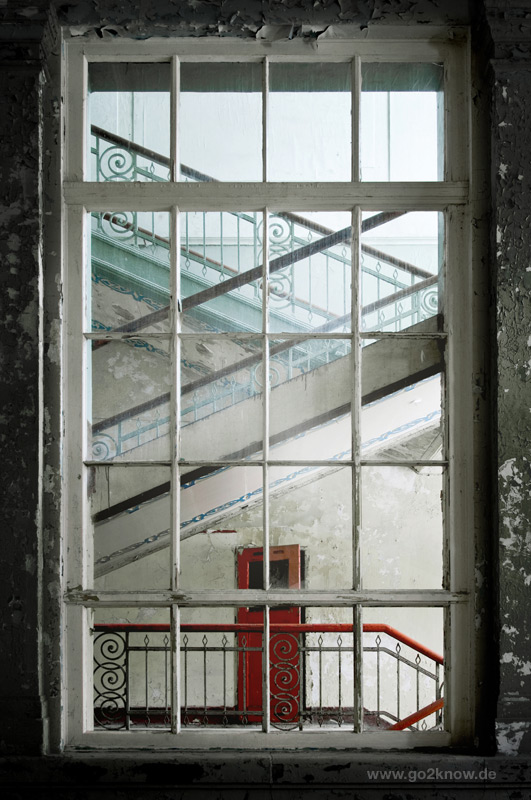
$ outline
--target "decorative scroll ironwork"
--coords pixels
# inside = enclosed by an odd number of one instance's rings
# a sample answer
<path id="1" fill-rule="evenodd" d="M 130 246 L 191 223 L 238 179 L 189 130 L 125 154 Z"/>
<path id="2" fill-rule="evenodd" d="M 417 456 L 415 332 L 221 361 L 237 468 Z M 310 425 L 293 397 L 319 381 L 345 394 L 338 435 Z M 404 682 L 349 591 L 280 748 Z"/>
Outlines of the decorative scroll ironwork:
<path id="1" fill-rule="evenodd" d="M 273 727 L 288 731 L 314 725 L 326 728 L 337 728 L 354 720 L 353 695 L 354 642 L 351 625 L 301 625 L 290 626 L 293 630 L 272 630 L 270 640 L 270 722 Z M 262 725 L 261 688 L 251 690 L 251 684 L 261 687 L 262 641 L 256 638 L 262 627 L 237 624 L 199 625 L 187 624 L 183 627 L 180 650 L 182 675 L 181 723 L 183 727 Z M 168 728 L 171 722 L 170 653 L 169 625 L 96 625 L 94 644 L 94 725 L 109 731 L 140 728 Z M 443 709 L 442 658 L 385 625 L 366 625 L 364 636 L 375 633 L 372 639 L 364 642 L 363 651 L 374 680 L 374 707 L 364 709 L 365 728 L 425 730 L 441 728 Z M 393 640 L 393 635 L 400 635 L 401 641 Z"/>
<path id="2" fill-rule="evenodd" d="M 94 701 L 95 725 L 114 730 L 122 729 L 127 727 L 127 677 L 128 633 L 118 633 L 111 630 L 96 634 L 94 641 Z"/>
<path id="3" fill-rule="evenodd" d="M 268 288 L 272 311 L 301 331 L 345 330 L 350 327 L 350 252 L 346 245 L 350 229 L 336 232 L 294 214 L 283 213 L 271 217 L 269 227 L 270 252 L 273 257 Z M 362 243 L 362 325 L 365 330 L 399 330 L 436 314 L 439 303 L 438 277 L 398 258 Z M 247 284 L 241 280 L 260 269 L 262 248 L 261 215 L 229 212 L 236 225 L 236 261 L 228 265 L 224 256 L 223 225 L 224 213 L 219 213 L 219 241 L 214 244 L 218 258 L 212 258 L 212 242 L 207 243 L 206 215 L 202 214 L 203 241 L 194 246 L 189 231 L 189 213 L 184 214 L 182 254 L 186 271 L 200 273 L 211 289 L 240 292 Z M 252 368 L 242 372 L 243 365 L 235 363 L 233 371 L 240 373 L 237 380 L 227 372 L 222 378 L 214 374 L 188 395 L 191 400 L 182 404 L 182 426 L 191 423 L 261 392 L 264 386 L 257 355 Z M 169 418 L 138 417 L 138 408 L 133 408 L 117 424 L 114 418 L 106 427 L 99 423 L 93 443 L 93 457 L 99 461 L 110 460 L 168 433 Z M 307 338 L 287 346 L 282 344 L 272 349 L 269 382 L 274 386 L 340 357 L 339 344 L 329 340 L 312 341 Z M 163 181 L 162 171 L 169 168 L 169 159 L 93 126 L 97 153 L 106 153 L 115 160 L 111 180 L 126 171 L 129 156 L 135 163 L 142 159 L 151 162 L 144 178 Z M 162 247 L 169 254 L 169 239 L 154 233 L 154 219 L 151 231 L 141 227 L 134 211 L 96 215 L 99 234 L 134 245 L 145 256 L 147 245 Z M 320 268 L 324 278 L 324 284 L 316 299 L 310 278 L 301 284 L 295 280 L 295 264 L 305 260 Z M 362 232 L 381 225 L 404 212 L 392 212 L 373 216 L 363 222 Z M 251 232 L 247 243 L 252 255 L 250 265 L 242 262 L 242 224 Z M 183 166 L 183 173 L 195 180 L 205 181 L 212 179 Z M 254 282 L 254 303 L 259 307 L 261 290 L 259 277 Z M 166 401 L 161 397 L 153 400 L 153 407 Z M 186 302 L 203 295 L 204 291 L 182 301 Z M 231 281 L 237 278 L 237 288 L 230 289 Z M 155 312 L 161 320 L 166 308 Z M 338 298 L 342 298 L 343 308 L 336 307 Z M 128 323 L 118 330 L 130 330 Z"/>
<path id="4" fill-rule="evenodd" d="M 171 723 L 170 648 L 169 632 L 152 630 L 150 625 L 142 637 L 142 626 L 129 626 L 134 630 L 115 630 L 111 627 L 103 626 L 104 630 L 99 633 L 97 625 L 94 640 L 94 721 L 95 727 L 113 731 L 138 728 L 169 728 Z"/>

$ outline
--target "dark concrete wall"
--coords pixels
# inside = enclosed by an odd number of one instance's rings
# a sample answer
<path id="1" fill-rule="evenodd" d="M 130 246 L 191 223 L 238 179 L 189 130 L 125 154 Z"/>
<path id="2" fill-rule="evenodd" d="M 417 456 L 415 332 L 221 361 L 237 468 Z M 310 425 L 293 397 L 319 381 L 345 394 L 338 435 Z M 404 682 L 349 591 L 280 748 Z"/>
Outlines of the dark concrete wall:
<path id="1" fill-rule="evenodd" d="M 39 730 L 40 709 L 37 631 L 40 509 L 39 500 L 40 379 L 39 352 L 41 248 L 40 189 L 40 67 L 37 48 L 23 50 L 10 48 L 10 61 L 4 64 L 0 89 L 0 133 L 2 150 L 0 196 L 0 329 L 2 384 L 1 426 L 3 517 L 0 565 L 2 600 L 2 660 L 4 669 L 0 690 L 2 707 L 7 716 L 0 733 L 1 744 L 9 749 L 14 742 L 32 752 L 38 752 L 42 734 Z"/>
<path id="2" fill-rule="evenodd" d="M 530 795 L 527 758 L 531 751 L 531 658 L 529 606 L 531 591 L 530 407 L 531 349 L 531 210 L 531 9 L 525 0 L 488 0 L 475 2 L 427 0 L 191 0 L 33 1 L 0 3 L 0 165 L 1 287 L 0 339 L 3 386 L 0 431 L 4 517 L 0 563 L 2 624 L 0 702 L 2 710 L 1 751 L 19 757 L 3 762 L 1 775 L 12 796 L 49 796 L 49 789 L 66 797 L 102 797 L 103 783 L 110 798 L 134 783 L 143 785 L 141 797 L 182 797 L 186 786 L 198 789 L 192 796 L 211 796 L 216 785 L 234 785 L 219 797 L 244 796 L 250 784 L 269 798 L 271 787 L 293 786 L 290 797 L 307 797 L 326 782 L 344 797 L 477 797 L 489 795 L 522 800 Z M 60 649 L 54 631 L 60 589 L 58 528 L 59 452 L 61 425 L 58 383 L 61 356 L 54 344 L 61 311 L 60 243 L 55 240 L 53 222 L 60 212 L 57 162 L 59 87 L 54 71 L 57 17 L 74 35 L 103 38 L 159 35 L 264 37 L 275 33 L 270 26 L 289 26 L 277 34 L 312 36 L 329 25 L 444 24 L 483 23 L 479 49 L 485 49 L 492 35 L 492 73 L 483 73 L 478 92 L 491 96 L 492 124 L 488 135 L 492 160 L 492 253 L 484 268 L 492 271 L 492 326 L 498 346 L 485 381 L 495 397 L 489 422 L 492 434 L 495 506 L 487 508 L 493 547 L 493 571 L 484 575 L 496 588 L 495 604 L 486 609 L 498 642 L 489 639 L 484 656 L 498 708 L 483 724 L 497 729 L 499 758 L 488 761 L 499 777 L 472 790 L 461 782 L 441 783 L 440 793 L 406 781 L 369 787 L 361 758 L 318 765 L 314 758 L 281 764 L 279 757 L 247 758 L 247 773 L 240 767 L 224 774 L 221 760 L 205 771 L 194 760 L 183 773 L 115 761 L 114 769 L 89 759 L 77 764 L 54 758 L 21 761 L 21 756 L 36 755 L 47 742 L 47 701 L 58 697 Z M 389 755 L 385 765 L 400 764 Z M 57 732 L 51 731 L 51 741 L 57 743 Z"/>
<path id="3" fill-rule="evenodd" d="M 497 727 L 499 748 L 507 752 L 531 752 L 531 620 L 528 610 L 531 593 L 531 475 L 530 451 L 531 431 L 531 240 L 530 219 L 531 177 L 529 168 L 531 151 L 531 19 L 524 8 L 516 8 L 511 14 L 505 7 L 489 8 L 489 20 L 495 43 L 493 66 L 495 82 L 492 99 L 493 245 L 496 281 L 497 381 L 497 432 L 499 576 L 500 680 Z"/>

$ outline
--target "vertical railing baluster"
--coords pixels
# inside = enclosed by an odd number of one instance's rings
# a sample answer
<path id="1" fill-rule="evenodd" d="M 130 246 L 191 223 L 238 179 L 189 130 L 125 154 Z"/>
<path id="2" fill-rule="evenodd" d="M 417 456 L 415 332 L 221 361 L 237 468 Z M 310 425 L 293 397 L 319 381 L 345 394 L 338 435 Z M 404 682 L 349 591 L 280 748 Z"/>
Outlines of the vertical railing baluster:
<path id="1" fill-rule="evenodd" d="M 397 720 L 400 720 L 400 661 L 399 657 L 401 649 L 400 644 L 397 643 L 395 650 L 397 654 L 396 662 L 397 668 Z"/>
<path id="2" fill-rule="evenodd" d="M 223 212 L 220 212 L 220 259 L 221 269 L 219 277 L 220 283 L 224 278 L 224 268 L 225 270 L 224 261 L 224 251 L 223 228 Z"/>
<path id="3" fill-rule="evenodd" d="M 318 721 L 320 726 L 322 726 L 323 718 L 322 693 L 322 652 L 323 638 L 321 634 L 318 639 L 319 652 L 319 712 Z"/>
<path id="4" fill-rule="evenodd" d="M 312 305 L 313 307 L 312 276 L 312 257 L 311 254 L 308 258 L 308 320 L 311 324 L 313 317 Z M 307 238 L 310 243 L 312 239 L 311 232 L 309 232 Z"/>
<path id="5" fill-rule="evenodd" d="M 304 704 L 304 685 L 306 673 L 306 666 L 305 662 L 306 654 L 306 649 L 304 645 L 305 641 L 305 634 L 300 633 L 297 638 L 299 673 L 299 699 L 298 703 L 299 713 L 299 730 L 303 730 L 304 711 L 305 713 Z"/>
<path id="6" fill-rule="evenodd" d="M 347 313 L 347 305 L 348 297 L 347 288 L 349 284 L 347 282 L 347 264 L 344 260 L 343 265 L 343 306 L 342 313 L 345 317 Z"/>
<path id="7" fill-rule="evenodd" d="M 129 631 L 125 631 L 125 698 L 126 730 L 130 730 L 131 726 L 130 699 L 130 651 L 129 647 L 130 643 L 129 635 Z"/>
<path id="8" fill-rule="evenodd" d="M 241 265 L 240 242 L 240 237 L 241 219 L 240 215 L 237 215 L 237 220 L 236 224 L 237 228 L 237 269 L 238 275 L 241 271 Z"/>
<path id="9" fill-rule="evenodd" d="M 241 641 L 242 646 L 241 650 L 242 654 L 242 660 L 243 696 L 242 722 L 245 724 L 247 720 L 247 659 L 246 646 L 247 640 L 244 634 Z"/>
<path id="10" fill-rule="evenodd" d="M 226 698 L 227 696 L 226 687 L 226 675 L 227 667 L 226 663 L 227 651 L 227 647 L 228 641 L 224 633 L 222 640 L 223 652 L 223 717 L 222 721 L 224 726 L 228 725 Z"/>
<path id="11" fill-rule="evenodd" d="M 440 671 L 440 665 L 437 661 L 435 664 L 435 674 L 436 676 L 435 681 L 436 695 L 435 699 L 438 700 L 441 696 Z M 443 709 L 440 709 L 436 715 L 436 724 L 442 724 L 443 713 Z"/>
<path id="12" fill-rule="evenodd" d="M 183 637 L 182 644 L 183 662 L 184 660 L 183 669 L 184 686 L 183 719 L 183 723 L 185 726 L 189 724 L 188 707 L 188 637 L 185 633 Z"/>
<path id="13" fill-rule="evenodd" d="M 203 704 L 204 708 L 203 713 L 203 724 L 206 725 L 207 723 L 207 644 L 208 640 L 205 634 L 202 641 L 203 647 Z"/>
<path id="14" fill-rule="evenodd" d="M 330 260 L 328 252 L 325 251 L 325 284 L 326 288 L 325 292 L 326 298 L 325 304 L 326 316 L 329 317 L 330 315 L 330 278 L 329 274 L 330 266 Z"/>
<path id="15" fill-rule="evenodd" d="M 419 668 L 421 660 L 419 652 L 415 658 L 416 670 L 416 710 L 418 711 L 420 708 L 420 673 Z M 419 729 L 419 723 L 417 723 L 416 728 Z"/>
<path id="16" fill-rule="evenodd" d="M 340 634 L 337 639 L 338 649 L 338 725 L 341 726 L 343 717 L 342 710 L 342 658 L 341 660 L 342 652 L 341 648 L 342 646 L 342 639 Z"/>
<path id="17" fill-rule="evenodd" d="M 203 226 L 203 243 L 202 241 L 203 249 L 203 275 L 206 275 L 206 212 L 202 212 Z"/>
<path id="18" fill-rule="evenodd" d="M 256 212 L 254 212 L 253 215 L 253 267 L 258 267 L 258 228 L 256 218 Z M 264 237 L 266 234 L 264 231 Z"/>
<path id="19" fill-rule="evenodd" d="M 381 693 L 380 670 L 381 666 L 380 657 L 380 651 L 381 637 L 377 635 L 376 640 L 376 661 L 377 667 L 376 671 L 377 685 L 377 726 L 380 726 Z"/>
<path id="20" fill-rule="evenodd" d="M 169 691 L 169 677 L 168 670 L 169 648 L 169 639 L 166 634 L 163 640 L 164 648 L 164 683 L 165 687 L 164 691 L 165 695 L 165 709 L 164 724 L 168 725 L 170 721 L 169 714 L 169 710 L 170 706 L 168 701 Z"/>
<path id="21" fill-rule="evenodd" d="M 148 728 L 150 724 L 149 709 L 149 676 L 148 672 L 149 668 L 149 661 L 148 650 L 149 638 L 147 634 L 144 639 L 145 649 L 145 698 L 146 720 L 146 725 Z"/>

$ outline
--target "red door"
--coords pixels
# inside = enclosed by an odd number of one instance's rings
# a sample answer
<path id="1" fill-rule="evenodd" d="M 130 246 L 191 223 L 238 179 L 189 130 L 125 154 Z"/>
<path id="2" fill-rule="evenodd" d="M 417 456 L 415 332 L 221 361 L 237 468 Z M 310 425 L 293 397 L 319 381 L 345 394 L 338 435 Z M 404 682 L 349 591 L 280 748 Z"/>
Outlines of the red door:
<path id="1" fill-rule="evenodd" d="M 272 722 L 294 723 L 298 721 L 299 705 L 302 685 L 301 664 L 298 646 L 300 635 L 272 629 L 270 637 L 270 717 Z M 245 651 L 239 653 L 238 666 L 238 708 L 249 722 L 258 722 L 262 718 L 251 712 L 262 711 L 262 632 L 243 632 L 238 634 L 238 646 Z M 299 589 L 301 581 L 301 559 L 299 544 L 270 548 L 270 583 L 272 589 Z M 263 548 L 247 548 L 238 554 L 238 589 L 263 589 Z M 274 626 L 285 623 L 296 624 L 301 622 L 300 607 L 283 607 L 270 611 L 270 625 Z M 238 623 L 263 623 L 263 611 L 259 608 L 238 608 Z"/>

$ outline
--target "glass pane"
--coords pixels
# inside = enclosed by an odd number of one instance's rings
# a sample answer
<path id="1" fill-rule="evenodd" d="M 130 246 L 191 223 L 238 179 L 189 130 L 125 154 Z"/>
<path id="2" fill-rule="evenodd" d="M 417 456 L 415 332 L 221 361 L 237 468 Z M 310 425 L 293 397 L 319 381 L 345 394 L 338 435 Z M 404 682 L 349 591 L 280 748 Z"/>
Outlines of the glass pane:
<path id="1" fill-rule="evenodd" d="M 169 609 L 161 608 L 126 608 L 100 609 L 94 611 L 93 651 L 94 657 L 94 729 L 111 731 L 124 730 L 140 731 L 151 730 L 169 730 L 171 726 L 172 670 Z"/>
<path id="2" fill-rule="evenodd" d="M 89 175 L 92 181 L 168 181 L 170 173 L 170 94 L 171 76 L 169 63 L 91 63 L 89 69 L 90 166 Z"/>
<path id="3" fill-rule="evenodd" d="M 339 727 L 352 731 L 354 716 L 354 655 L 353 610 L 348 608 L 319 607 L 319 608 L 300 608 L 302 625 L 299 639 L 304 660 L 302 674 L 302 694 L 299 700 L 301 722 L 309 729 L 326 729 L 335 730 Z"/>
<path id="4" fill-rule="evenodd" d="M 349 181 L 351 177 L 351 115 L 350 64 L 332 63 L 271 63 L 269 74 L 268 181 Z"/>
<path id="5" fill-rule="evenodd" d="M 183 339 L 181 368 L 182 372 L 181 435 L 180 458 L 184 460 L 239 460 L 250 456 L 260 457 L 262 450 L 263 422 L 263 388 L 262 344 L 260 340 L 233 340 L 226 338 L 187 338 Z"/>
<path id="6" fill-rule="evenodd" d="M 110 330 L 125 331 L 161 332 L 169 330 L 170 274 L 170 249 L 169 214 L 165 212 L 107 212 L 91 214 L 90 258 L 90 272 L 87 267 L 87 280 L 90 273 L 90 284 L 87 288 L 89 307 L 88 330 L 105 332 Z"/>
<path id="7" fill-rule="evenodd" d="M 301 586 L 308 589 L 325 590 L 352 589 L 352 475 L 350 467 L 313 467 L 279 466 L 270 468 L 270 543 L 275 547 L 294 545 L 300 547 L 301 569 Z"/>
<path id="8" fill-rule="evenodd" d="M 439 730 L 443 728 L 444 705 L 443 692 L 444 670 L 443 662 L 444 646 L 444 610 L 437 608 L 368 608 L 363 611 L 363 648 L 364 652 L 363 673 L 363 701 L 365 730 Z"/>
<path id="9" fill-rule="evenodd" d="M 315 212 L 287 213 L 275 214 L 269 216 L 269 306 L 270 328 L 272 332 L 321 331 L 349 331 L 351 327 L 351 215 L 347 212 Z"/>
<path id="10" fill-rule="evenodd" d="M 362 179 L 366 181 L 434 181 L 443 179 L 444 161 L 444 67 L 439 64 L 364 63 L 362 67 L 360 154 Z"/>
<path id="11" fill-rule="evenodd" d="M 182 475 L 181 504 L 181 570 L 180 587 L 184 589 L 211 589 L 262 588 L 255 585 L 244 585 L 239 568 L 240 553 L 246 548 L 255 549 L 263 544 L 262 508 L 262 468 L 254 466 L 218 470 L 205 467 L 201 480 L 194 479 L 194 472 Z"/>
<path id="12" fill-rule="evenodd" d="M 114 341 L 88 343 L 91 348 L 91 408 L 88 449 L 94 459 L 99 461 L 118 460 L 168 460 L 170 453 L 170 408 L 171 368 L 167 341 L 159 339 L 135 339 L 123 341 Z"/>
<path id="13" fill-rule="evenodd" d="M 219 63 L 181 63 L 180 102 L 179 116 L 181 159 L 181 174 L 183 180 L 262 181 L 262 65 L 257 63 Z"/>
<path id="14" fill-rule="evenodd" d="M 444 238 L 444 214 L 437 212 L 387 212 L 363 215 L 361 242 L 361 327 L 365 331 L 409 332 L 413 326 L 419 326 L 413 330 L 436 330 L 441 327 L 444 304 L 442 277 Z M 424 321 L 437 317 L 431 324 Z"/>
<path id="15" fill-rule="evenodd" d="M 429 339 L 407 340 L 394 338 L 374 341 L 362 348 L 362 403 L 361 424 L 362 454 L 364 458 L 397 461 L 444 460 L 442 400 L 444 359 L 444 343 L 440 340 Z"/>
<path id="16" fill-rule="evenodd" d="M 336 459 L 349 458 L 351 451 L 351 421 L 350 406 L 352 394 L 350 340 L 332 339 L 304 339 L 294 345 L 292 340 L 273 340 L 270 345 L 270 459 L 275 460 Z"/>
<path id="17" fill-rule="evenodd" d="M 171 518 L 170 503 L 170 469 L 165 467 L 123 466 L 111 467 L 93 467 L 90 471 L 89 497 L 94 547 L 94 574 L 95 586 L 101 590 L 130 590 L 132 586 L 144 589 L 159 589 L 170 588 L 170 570 L 169 551 Z"/>
<path id="18" fill-rule="evenodd" d="M 194 730 L 216 727 L 261 727 L 262 715 L 262 670 L 263 612 L 247 608 L 223 608 L 218 606 L 207 608 L 185 608 L 181 610 L 181 633 L 180 642 L 181 664 L 181 721 L 183 728 Z"/>
<path id="19" fill-rule="evenodd" d="M 263 491 L 262 486 L 262 470 L 260 466 L 250 464 L 244 467 L 218 468 L 214 466 L 183 468 L 181 475 L 181 539 L 183 560 L 183 571 L 182 578 L 188 586 L 196 588 L 210 588 L 218 585 L 224 588 L 235 588 L 235 551 L 238 545 L 250 541 L 254 544 L 261 544 Z M 212 554 L 219 544 L 220 549 L 226 548 L 226 552 L 219 564 Z M 208 547 L 203 561 L 204 544 L 201 540 L 212 536 L 212 548 Z M 227 558 L 231 564 L 228 572 L 220 568 Z"/>
<path id="20" fill-rule="evenodd" d="M 443 509 L 445 480 L 443 468 L 434 466 L 415 469 L 401 466 L 387 467 L 370 466 L 361 469 L 362 494 L 362 513 L 361 550 L 363 585 L 364 589 L 441 589 L 443 582 Z"/>
<path id="21" fill-rule="evenodd" d="M 332 608 L 306 609 L 282 606 L 270 609 L 270 716 L 272 727 L 283 730 L 298 730 L 303 726 L 309 729 L 352 727 L 353 703 L 353 653 L 352 610 Z M 262 678 L 263 622 L 264 613 L 261 607 L 181 609 L 181 685 L 182 701 L 181 718 L 183 726 L 198 729 L 204 726 L 238 727 L 243 725 L 261 727 L 263 712 Z"/>
<path id="22" fill-rule="evenodd" d="M 262 214 L 239 212 L 187 212 L 181 216 L 181 289 L 183 317 L 183 324 L 188 331 L 261 331 L 262 324 Z"/>

